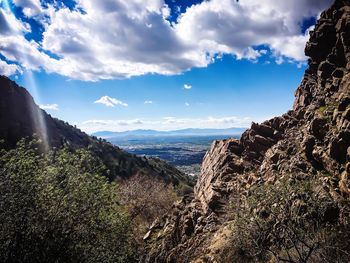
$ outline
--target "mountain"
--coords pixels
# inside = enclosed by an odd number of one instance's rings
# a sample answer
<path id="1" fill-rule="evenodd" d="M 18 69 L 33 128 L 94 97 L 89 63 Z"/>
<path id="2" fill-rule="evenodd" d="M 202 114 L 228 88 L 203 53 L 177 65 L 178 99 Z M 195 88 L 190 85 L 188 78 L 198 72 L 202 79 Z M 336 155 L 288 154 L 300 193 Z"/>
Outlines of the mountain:
<path id="1" fill-rule="evenodd" d="M 53 148 L 60 148 L 64 146 L 68 147 L 72 150 L 82 148 L 89 149 L 94 155 L 101 159 L 109 170 L 109 173 L 105 175 L 111 180 L 130 177 L 135 174 L 146 174 L 161 177 L 168 182 L 187 187 L 193 184 L 191 179 L 175 168 L 158 159 L 140 157 L 130 154 L 111 144 L 101 139 L 95 137 L 91 137 L 75 127 L 63 121 L 52 117 L 36 105 L 32 97 L 27 90 L 17 85 L 15 82 L 4 76 L 0 76 L 0 138 L 3 142 L 0 146 L 8 149 L 15 147 L 16 143 L 23 138 L 29 138 L 38 137 L 43 141 L 45 150 Z"/>
<path id="2" fill-rule="evenodd" d="M 260 124 L 253 123 L 250 129 L 244 132 L 240 140 L 230 139 L 214 142 L 204 158 L 202 170 L 195 187 L 194 195 L 186 197 L 174 207 L 170 214 L 164 216 L 163 220 L 156 221 L 144 238 L 150 252 L 144 257 L 144 262 L 350 262 L 349 254 L 341 252 L 350 250 L 348 221 L 349 223 L 350 172 L 350 2 L 346 0 L 336 0 L 330 8 L 322 13 L 305 48 L 305 53 L 309 58 L 307 69 L 300 85 L 296 90 L 294 108 L 283 115 L 266 121 Z"/>
<path id="3" fill-rule="evenodd" d="M 247 129 L 243 128 L 238 128 L 216 129 L 202 129 L 188 128 L 190 129 L 185 129 L 168 131 L 146 130 L 141 129 L 122 132 L 101 131 L 91 134 L 94 136 L 103 138 L 108 139 L 106 138 L 129 137 L 139 137 L 154 136 L 152 137 L 161 136 L 165 136 L 163 137 L 172 136 L 207 136 L 216 135 L 239 136 Z"/>

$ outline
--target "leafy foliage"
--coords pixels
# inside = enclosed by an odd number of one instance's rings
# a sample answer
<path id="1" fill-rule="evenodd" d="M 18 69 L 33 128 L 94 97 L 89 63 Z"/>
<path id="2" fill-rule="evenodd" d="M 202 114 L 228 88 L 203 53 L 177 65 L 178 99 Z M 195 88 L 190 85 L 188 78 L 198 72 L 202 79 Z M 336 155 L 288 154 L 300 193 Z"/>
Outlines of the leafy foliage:
<path id="1" fill-rule="evenodd" d="M 130 217 L 133 219 L 137 219 L 149 225 L 156 219 L 166 214 L 170 209 L 172 205 L 178 198 L 172 186 L 166 184 L 160 179 L 138 174 L 123 182 L 120 189 L 123 204 L 127 207 L 130 212 Z"/>
<path id="2" fill-rule="evenodd" d="M 139 174 L 138 174 L 122 182 L 120 186 L 121 202 L 125 207 L 129 213 L 132 224 L 133 237 L 139 248 L 139 251 L 143 249 L 144 243 L 142 239 L 148 228 L 158 219 L 162 218 L 165 214 L 169 212 L 173 204 L 179 197 L 176 193 L 173 186 L 165 183 L 162 179 Z"/>
<path id="3" fill-rule="evenodd" d="M 42 155 L 38 149 L 40 145 L 36 140 L 30 142 L 23 140 L 18 143 L 17 148 L 9 151 L 0 150 L 0 262 L 133 262 L 133 251 L 130 241 L 130 221 L 126 213 L 118 202 L 119 198 L 116 184 L 107 182 L 105 177 L 99 176 L 106 170 L 101 162 L 85 150 L 78 150 L 71 152 L 67 149 L 57 150 Z"/>
<path id="4" fill-rule="evenodd" d="M 273 185 L 262 185 L 253 190 L 250 196 L 238 203 L 234 209 L 234 222 L 232 227 L 234 248 L 231 252 L 234 258 L 239 258 L 241 262 L 266 262 L 272 260 L 272 262 L 341 262 L 348 261 L 350 257 L 349 251 L 349 227 L 348 222 L 341 220 L 341 215 L 346 207 L 337 203 L 325 192 L 317 179 L 313 178 L 299 181 L 293 177 L 289 177 Z"/>

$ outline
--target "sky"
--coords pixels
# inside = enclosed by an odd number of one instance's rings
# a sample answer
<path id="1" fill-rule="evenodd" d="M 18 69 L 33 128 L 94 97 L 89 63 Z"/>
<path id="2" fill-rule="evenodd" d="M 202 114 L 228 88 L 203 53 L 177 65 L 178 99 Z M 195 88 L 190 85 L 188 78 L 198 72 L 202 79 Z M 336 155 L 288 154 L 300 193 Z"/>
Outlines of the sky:
<path id="1" fill-rule="evenodd" d="M 68 122 L 89 133 L 100 131 L 121 131 L 139 129 L 171 130 L 186 128 L 215 128 L 248 127 L 252 121 L 259 122 L 281 114 L 292 108 L 294 93 L 302 78 L 307 59 L 304 55 L 304 46 L 320 12 L 331 5 L 331 0 L 109 0 L 0 0 L 0 74 L 8 76 L 29 90 L 38 105 L 53 116 Z"/>

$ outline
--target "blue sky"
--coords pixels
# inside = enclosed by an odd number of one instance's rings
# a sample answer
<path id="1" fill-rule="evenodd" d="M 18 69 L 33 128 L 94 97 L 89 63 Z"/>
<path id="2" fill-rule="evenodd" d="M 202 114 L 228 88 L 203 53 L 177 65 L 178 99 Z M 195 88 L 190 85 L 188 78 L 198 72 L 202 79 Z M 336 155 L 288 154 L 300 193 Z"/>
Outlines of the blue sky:
<path id="1" fill-rule="evenodd" d="M 0 73 L 9 76 L 28 89 L 38 104 L 53 116 L 72 123 L 89 133 L 101 130 L 121 131 L 135 129 L 153 129 L 166 130 L 192 127 L 211 128 L 246 127 L 253 121 L 259 122 L 291 109 L 294 98 L 294 91 L 299 84 L 306 66 L 303 50 L 308 37 L 308 30 L 314 25 L 316 16 L 332 1 L 296 0 L 285 1 L 271 6 L 272 0 L 256 1 L 211 0 L 204 2 L 196 0 L 187 1 L 171 0 L 128 0 L 78 1 L 1 0 L 0 33 Z"/>

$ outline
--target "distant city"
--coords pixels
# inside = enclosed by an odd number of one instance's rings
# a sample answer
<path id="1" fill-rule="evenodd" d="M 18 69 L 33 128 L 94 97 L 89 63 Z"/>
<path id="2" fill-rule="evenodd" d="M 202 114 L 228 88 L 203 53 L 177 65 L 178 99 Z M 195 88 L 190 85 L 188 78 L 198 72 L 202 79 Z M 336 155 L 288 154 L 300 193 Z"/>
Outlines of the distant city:
<path id="1" fill-rule="evenodd" d="M 125 150 L 130 153 L 142 156 L 155 157 L 166 161 L 185 173 L 192 176 L 196 176 L 200 173 L 200 168 L 203 158 L 213 141 L 218 140 L 222 140 L 231 137 L 239 138 L 246 128 L 230 128 L 228 129 L 186 129 L 170 131 L 142 130 L 137 130 L 122 132 L 103 131 L 92 134 L 94 136 L 103 138 Z"/>

